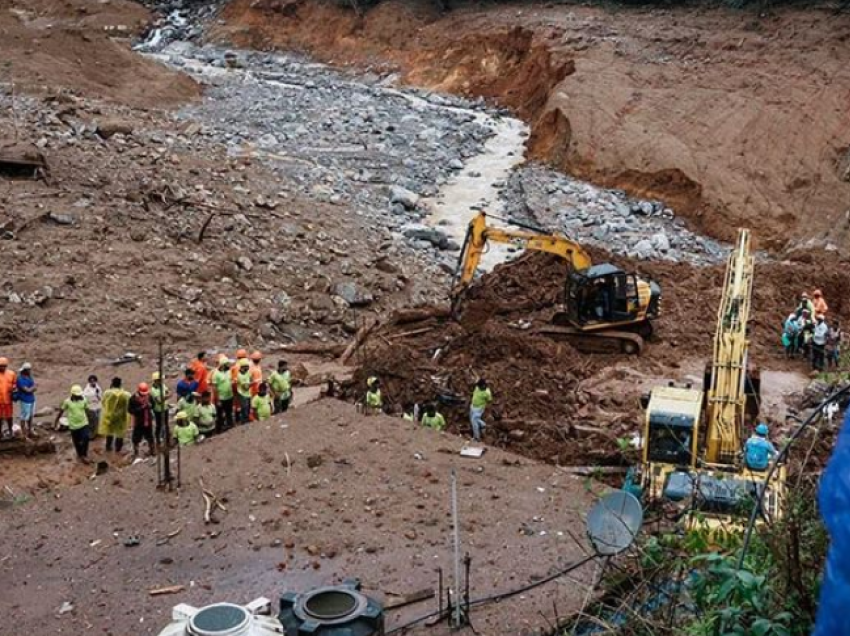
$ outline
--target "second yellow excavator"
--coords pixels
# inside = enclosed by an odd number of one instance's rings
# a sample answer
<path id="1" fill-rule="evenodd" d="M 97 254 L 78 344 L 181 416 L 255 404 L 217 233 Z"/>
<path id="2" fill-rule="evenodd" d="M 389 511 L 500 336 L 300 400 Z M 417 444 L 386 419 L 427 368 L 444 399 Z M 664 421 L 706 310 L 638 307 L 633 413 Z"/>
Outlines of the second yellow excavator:
<path id="1" fill-rule="evenodd" d="M 528 250 L 551 253 L 564 259 L 566 266 L 566 281 L 562 303 L 548 324 L 537 327 L 535 332 L 557 339 L 567 340 L 582 351 L 605 351 L 618 350 L 631 354 L 639 354 L 645 341 L 652 333 L 651 320 L 659 315 L 661 292 L 659 284 L 641 278 L 610 264 L 593 265 L 587 252 L 577 243 L 564 236 L 542 232 L 532 227 L 512 221 L 510 223 L 524 229 L 516 230 L 488 225 L 486 213 L 480 212 L 470 222 L 452 287 L 452 303 L 455 310 L 472 282 L 477 268 L 489 243 L 509 244 Z"/>

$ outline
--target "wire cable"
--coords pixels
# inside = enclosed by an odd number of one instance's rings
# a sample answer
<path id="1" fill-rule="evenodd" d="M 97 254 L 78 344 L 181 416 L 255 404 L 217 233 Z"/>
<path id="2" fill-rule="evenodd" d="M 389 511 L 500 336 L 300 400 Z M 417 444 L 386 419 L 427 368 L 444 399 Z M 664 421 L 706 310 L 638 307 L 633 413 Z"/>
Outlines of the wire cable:
<path id="1" fill-rule="evenodd" d="M 745 557 L 749 548 L 759 511 L 761 511 L 768 486 L 779 464 L 784 462 L 791 447 L 809 425 L 818 417 L 822 416 L 823 411 L 826 406 L 850 394 L 850 383 L 824 399 L 798 428 L 784 446 L 771 466 L 765 479 L 764 486 L 760 491 L 749 518 L 740 555 L 737 564 L 737 569 L 742 570 Z"/>

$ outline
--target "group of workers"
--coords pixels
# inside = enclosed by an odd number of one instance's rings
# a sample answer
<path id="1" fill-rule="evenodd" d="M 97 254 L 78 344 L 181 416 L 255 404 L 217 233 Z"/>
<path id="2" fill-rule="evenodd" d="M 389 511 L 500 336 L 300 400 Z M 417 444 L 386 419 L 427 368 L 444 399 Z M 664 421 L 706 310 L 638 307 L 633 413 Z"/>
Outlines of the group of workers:
<path id="1" fill-rule="evenodd" d="M 813 370 L 823 371 L 829 368 L 838 368 L 840 364 L 842 333 L 837 320 L 832 320 L 830 324 L 827 319 L 829 308 L 821 290 L 815 290 L 812 294 L 802 293 L 795 310 L 788 315 L 783 326 L 782 341 L 787 358 L 801 356 L 809 362 Z"/>
<path id="2" fill-rule="evenodd" d="M 74 385 L 56 415 L 55 426 L 65 417 L 77 455 L 81 462 L 88 463 L 89 442 L 97 435 L 105 437 L 105 451 L 121 453 L 126 433 L 130 427 L 134 458 L 138 455 L 143 441 L 152 455 L 164 441 L 171 413 L 173 417 L 172 438 L 182 447 L 241 424 L 268 419 L 274 413 L 284 413 L 289 407 L 292 396 L 292 379 L 286 360 L 280 360 L 275 370 L 266 377 L 262 365 L 263 355 L 256 351 L 249 356 L 247 350 L 239 349 L 235 363 L 225 355 L 219 356 L 213 369 L 207 367 L 206 352 L 199 352 L 175 386 L 176 404 L 170 404 L 171 393 L 158 371 L 152 374 L 150 383 L 141 382 L 132 393 L 125 389 L 121 377 L 113 378 L 108 389 L 102 390 L 95 375 L 90 376 L 85 387 Z"/>
<path id="3" fill-rule="evenodd" d="M 470 401 L 469 418 L 473 438 L 477 443 L 481 441 L 486 425 L 483 416 L 486 409 L 493 399 L 492 391 L 485 378 L 481 378 L 474 385 Z M 446 418 L 438 412 L 436 404 L 428 403 L 421 405 L 409 403 L 402 408 L 402 416 L 404 420 L 419 423 L 426 427 L 441 431 L 446 428 Z M 383 411 L 383 400 L 380 381 L 376 376 L 370 376 L 366 382 L 366 391 L 362 403 L 367 413 L 377 413 Z"/>

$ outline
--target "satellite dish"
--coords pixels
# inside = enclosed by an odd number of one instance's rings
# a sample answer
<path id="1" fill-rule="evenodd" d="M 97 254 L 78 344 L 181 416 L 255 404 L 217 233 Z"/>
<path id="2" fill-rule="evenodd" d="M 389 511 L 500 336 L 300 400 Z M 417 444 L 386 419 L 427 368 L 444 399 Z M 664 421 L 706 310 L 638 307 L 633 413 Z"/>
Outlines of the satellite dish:
<path id="1" fill-rule="evenodd" d="M 600 499 L 589 512 L 586 523 L 588 535 L 591 542 L 599 555 L 608 556 L 619 554 L 631 546 L 643 522 L 643 509 L 638 499 L 633 495 L 624 491 L 615 491 Z"/>

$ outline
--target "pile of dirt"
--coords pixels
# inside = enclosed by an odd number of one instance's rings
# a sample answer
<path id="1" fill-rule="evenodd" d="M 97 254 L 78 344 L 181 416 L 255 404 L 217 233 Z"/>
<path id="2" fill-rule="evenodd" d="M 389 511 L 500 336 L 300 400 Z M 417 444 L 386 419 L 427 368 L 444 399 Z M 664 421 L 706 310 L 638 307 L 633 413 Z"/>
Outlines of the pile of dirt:
<path id="1" fill-rule="evenodd" d="M 104 98 L 132 106 L 146 108 L 160 108 L 172 106 L 194 98 L 200 94 L 200 88 L 187 76 L 170 71 L 157 63 L 140 56 L 130 50 L 131 39 L 143 30 L 149 19 L 149 13 L 139 4 L 126 0 L 93 3 L 85 0 L 12 0 L 3 4 L 0 14 L 0 59 L 4 60 L 0 72 L 0 84 L 12 85 L 16 90 L 31 93 L 48 93 L 62 90 L 83 96 Z"/>
<path id="2" fill-rule="evenodd" d="M 635 196 L 663 199 L 704 234 L 731 241 L 741 223 L 755 229 L 760 246 L 777 251 L 813 238 L 817 245 L 849 246 L 850 230 L 845 214 L 850 190 L 848 178 L 848 112 L 841 107 L 850 78 L 849 21 L 818 9 L 784 8 L 767 15 L 747 16 L 721 8 L 695 10 L 691 7 L 565 6 L 555 3 L 452 3 L 452 11 L 440 14 L 435 3 L 389 0 L 359 15 L 345 4 L 307 0 L 233 0 L 223 13 L 226 22 L 213 32 L 240 45 L 302 49 L 332 63 L 368 65 L 380 70 L 398 69 L 406 81 L 442 90 L 493 98 L 531 123 L 530 156 L 599 184 L 625 189 Z"/>

